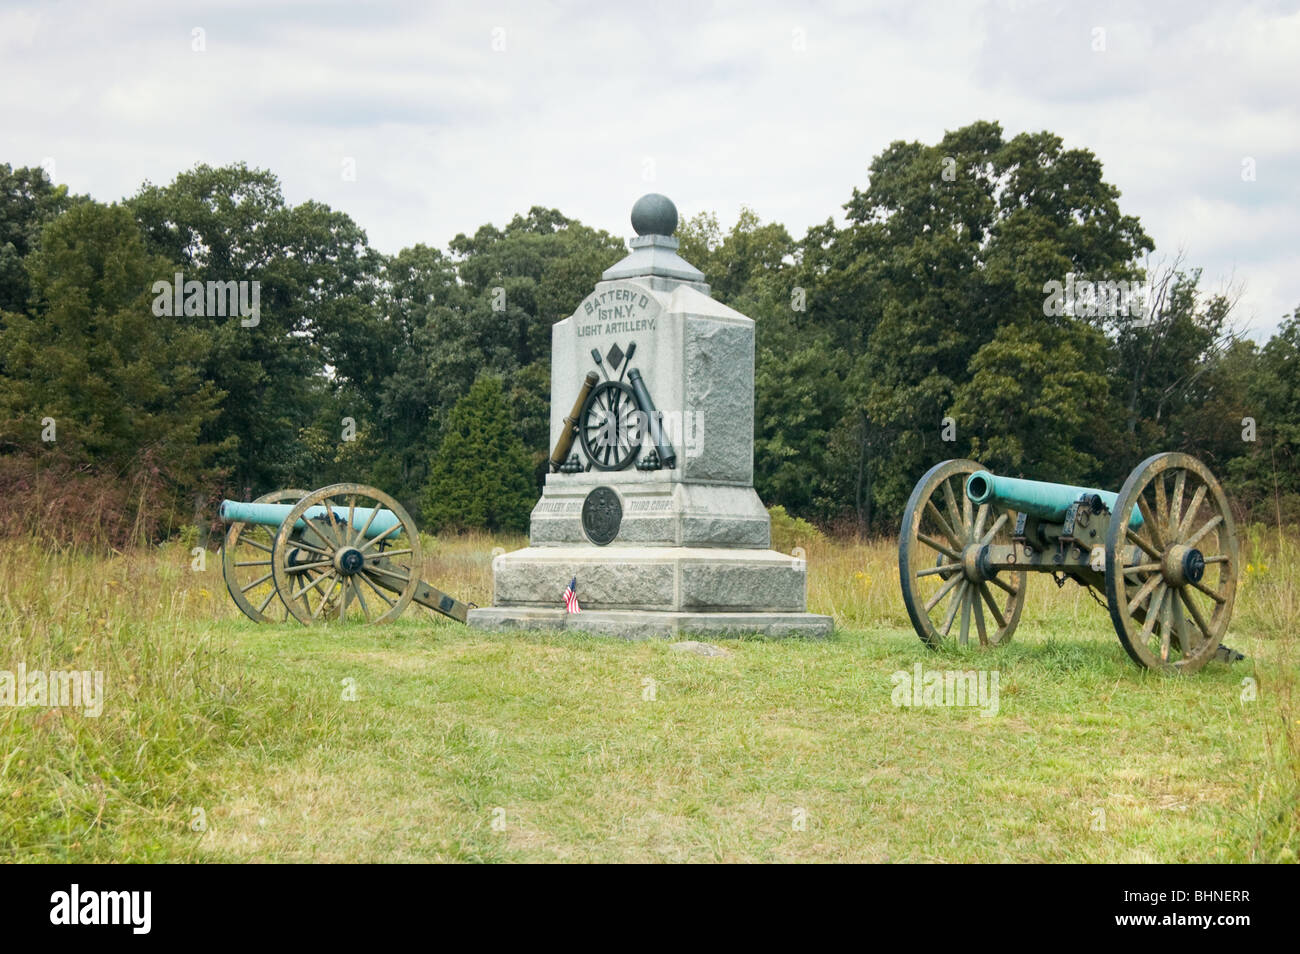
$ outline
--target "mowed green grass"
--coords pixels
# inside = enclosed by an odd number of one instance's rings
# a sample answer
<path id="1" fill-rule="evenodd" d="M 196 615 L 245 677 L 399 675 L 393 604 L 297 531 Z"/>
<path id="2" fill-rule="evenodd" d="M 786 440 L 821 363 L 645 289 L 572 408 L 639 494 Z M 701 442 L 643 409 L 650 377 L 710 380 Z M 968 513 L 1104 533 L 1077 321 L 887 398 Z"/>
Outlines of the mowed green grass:
<path id="1" fill-rule="evenodd" d="M 1297 848 L 1297 687 L 1295 547 L 1263 532 L 1247 535 L 1245 578 L 1229 642 L 1253 658 L 1179 680 L 1141 671 L 1122 652 L 1105 611 L 1080 590 L 1035 578 L 1015 642 L 999 650 L 931 653 L 913 635 L 902 610 L 891 543 L 808 543 L 811 609 L 835 614 L 840 630 L 825 641 L 721 641 L 732 654 L 714 659 L 671 651 L 665 641 L 629 642 L 572 635 L 486 635 L 415 608 L 388 627 L 256 625 L 237 615 L 223 589 L 216 555 L 197 573 L 179 545 L 123 555 L 52 554 L 30 542 L 0 542 L 0 668 L 103 669 L 107 700 L 98 720 L 65 709 L 0 709 L 0 859 L 12 861 L 1294 861 Z M 997 670 L 1000 712 L 988 718 L 975 709 L 894 706 L 892 672 L 931 669 Z M 491 547 L 522 542 L 477 538 L 429 544 L 426 578 L 465 598 L 488 603 Z"/>

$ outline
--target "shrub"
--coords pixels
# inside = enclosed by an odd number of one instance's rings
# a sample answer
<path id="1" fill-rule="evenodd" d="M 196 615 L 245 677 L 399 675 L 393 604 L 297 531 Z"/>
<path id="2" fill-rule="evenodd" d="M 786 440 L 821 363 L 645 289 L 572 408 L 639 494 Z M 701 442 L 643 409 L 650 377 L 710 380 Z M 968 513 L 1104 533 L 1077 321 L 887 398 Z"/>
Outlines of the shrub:
<path id="1" fill-rule="evenodd" d="M 823 533 L 814 525 L 808 521 L 788 514 L 783 506 L 777 505 L 767 509 L 771 520 L 771 540 L 772 548 L 786 553 L 796 546 L 807 546 L 811 543 L 824 539 Z"/>

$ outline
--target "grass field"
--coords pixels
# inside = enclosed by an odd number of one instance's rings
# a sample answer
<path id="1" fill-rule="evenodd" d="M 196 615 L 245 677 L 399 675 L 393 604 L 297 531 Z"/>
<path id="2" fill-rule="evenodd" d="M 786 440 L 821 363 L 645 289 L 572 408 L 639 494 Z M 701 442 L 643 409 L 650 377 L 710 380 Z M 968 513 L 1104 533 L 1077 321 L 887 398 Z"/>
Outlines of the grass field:
<path id="1" fill-rule="evenodd" d="M 1252 658 L 1179 680 L 1139 671 L 1120 648 L 1105 611 L 1080 589 L 1034 578 L 1016 640 L 1003 650 L 930 653 L 912 633 L 899 598 L 894 543 L 809 543 L 810 609 L 835 615 L 838 633 L 826 641 L 728 641 L 729 656 L 710 658 L 672 651 L 662 642 L 629 643 L 567 635 L 491 636 L 470 631 L 414 606 L 391 627 L 256 625 L 239 616 L 223 588 L 217 553 L 196 573 L 182 544 L 122 554 L 53 553 L 27 540 L 0 542 L 0 669 L 103 670 L 106 702 L 98 719 L 66 708 L 0 708 L 0 860 L 11 861 L 1294 861 L 1300 846 L 1299 548 L 1272 530 L 1246 533 L 1243 580 L 1228 643 Z M 895 707 L 892 672 L 931 669 L 996 670 L 1000 711 L 990 718 L 971 708 Z M 482 538 L 427 542 L 426 578 L 464 599 L 490 602 L 490 548 L 523 542 Z"/>

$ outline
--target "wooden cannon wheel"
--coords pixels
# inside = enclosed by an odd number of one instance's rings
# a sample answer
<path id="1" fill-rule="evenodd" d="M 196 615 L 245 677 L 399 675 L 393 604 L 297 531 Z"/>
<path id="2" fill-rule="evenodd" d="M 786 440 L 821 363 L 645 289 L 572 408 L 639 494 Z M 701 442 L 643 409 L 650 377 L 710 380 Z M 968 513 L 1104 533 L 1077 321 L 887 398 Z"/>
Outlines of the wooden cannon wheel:
<path id="1" fill-rule="evenodd" d="M 625 469 L 637 458 L 643 434 L 639 405 L 631 386 L 621 381 L 607 380 L 596 385 L 586 399 L 579 419 L 579 436 L 582 448 L 588 459 L 597 470 L 614 471 Z"/>
<path id="2" fill-rule="evenodd" d="M 345 620 L 351 618 L 379 624 L 399 617 L 419 588 L 422 553 L 418 530 L 408 513 L 394 498 L 372 487 L 353 483 L 339 483 L 316 490 L 300 499 L 276 532 L 271 557 L 273 582 L 290 612 L 302 623 L 311 624 L 324 619 Z M 372 524 L 384 510 L 393 515 L 385 518 L 391 526 L 379 533 L 371 532 Z M 358 511 L 367 509 L 372 512 L 364 520 Z"/>
<path id="3" fill-rule="evenodd" d="M 227 529 L 222 548 L 222 572 L 227 589 L 240 610 L 254 622 L 284 622 L 290 618 L 290 613 L 281 600 L 273 580 L 272 567 L 272 552 L 275 535 L 274 528 L 250 523 L 234 522 Z M 254 503 L 277 503 L 300 500 L 308 492 L 297 489 L 286 489 L 272 492 L 257 498 Z"/>
<path id="4" fill-rule="evenodd" d="M 1188 673 L 1198 670 L 1213 658 L 1227 628 L 1237 589 L 1238 548 L 1235 527 L 1226 495 L 1207 467 L 1195 458 L 1181 453 L 1161 453 L 1148 458 L 1129 475 L 1118 496 L 1106 543 L 1106 589 L 1111 620 L 1126 651 L 1140 665 L 1169 672 Z M 1142 526 L 1134 529 L 1122 517 L 1136 507 L 1142 515 Z"/>
<path id="5" fill-rule="evenodd" d="M 1016 520 L 1015 512 L 985 504 L 975 507 L 965 493 L 966 477 L 984 468 L 974 461 L 959 459 L 940 463 L 927 472 L 914 488 L 904 513 L 900 538 L 900 579 L 906 610 L 920 639 L 935 650 L 952 633 L 960 615 L 956 639 L 963 647 L 969 643 L 972 619 L 981 645 L 996 645 L 1009 641 L 1022 612 L 1027 573 L 1004 571 L 987 578 L 975 571 L 975 559 L 982 545 L 1010 543 Z"/>

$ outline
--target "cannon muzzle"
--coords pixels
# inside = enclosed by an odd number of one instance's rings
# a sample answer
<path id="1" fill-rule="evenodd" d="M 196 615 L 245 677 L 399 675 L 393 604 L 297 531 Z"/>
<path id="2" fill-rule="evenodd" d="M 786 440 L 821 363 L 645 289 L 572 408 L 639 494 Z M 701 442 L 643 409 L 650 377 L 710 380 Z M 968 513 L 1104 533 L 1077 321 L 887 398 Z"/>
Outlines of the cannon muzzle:
<path id="1" fill-rule="evenodd" d="M 223 500 L 219 511 L 221 519 L 226 523 L 243 522 L 273 527 L 279 527 L 293 509 L 292 504 L 266 503 L 253 503 L 228 500 Z M 400 534 L 400 520 L 390 509 L 356 508 L 353 514 L 353 523 L 358 530 L 369 522 L 365 535 L 370 538 L 381 535 L 395 526 L 399 527 L 398 531 L 389 535 L 390 540 Z M 311 520 L 326 519 L 326 507 L 316 505 L 305 512 L 304 517 Z M 333 511 L 338 522 L 346 525 L 348 518 L 348 507 L 334 506 Z M 295 525 L 296 530 L 306 529 L 306 521 L 300 518 Z"/>
<path id="2" fill-rule="evenodd" d="M 1068 485 L 997 476 L 987 471 L 977 471 L 966 480 L 966 494 L 974 504 L 994 503 L 1042 519 L 1056 522 L 1063 521 L 1069 507 L 1081 498 L 1086 496 L 1098 498 L 1107 508 L 1113 511 L 1118 495 L 1113 492 Z M 1142 525 L 1142 517 L 1135 506 L 1131 512 L 1129 526 L 1135 528 Z"/>

